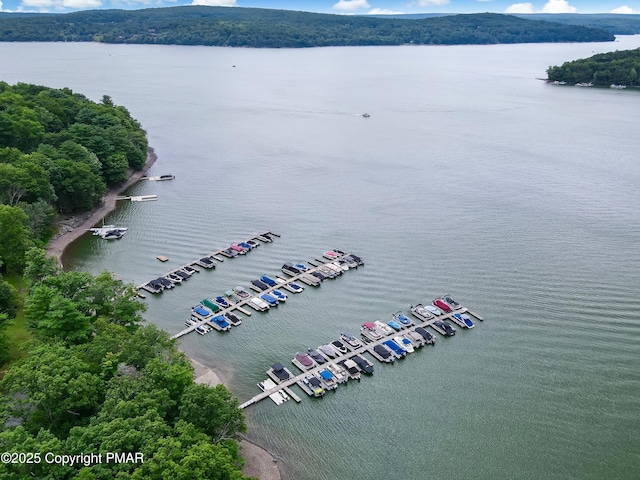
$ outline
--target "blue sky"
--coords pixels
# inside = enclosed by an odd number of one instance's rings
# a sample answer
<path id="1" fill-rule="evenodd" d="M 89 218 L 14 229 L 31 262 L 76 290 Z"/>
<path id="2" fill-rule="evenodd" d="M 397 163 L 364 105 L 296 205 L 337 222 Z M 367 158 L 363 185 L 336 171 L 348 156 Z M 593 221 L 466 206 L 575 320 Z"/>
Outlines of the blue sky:
<path id="1" fill-rule="evenodd" d="M 124 9 L 133 9 L 197 4 L 217 6 L 270 8 L 341 14 L 412 13 L 469 13 L 486 12 L 509 13 L 627 13 L 640 14 L 640 0 L 0 0 L 0 11 L 45 12 L 67 12 L 80 10 L 117 8 Z"/>

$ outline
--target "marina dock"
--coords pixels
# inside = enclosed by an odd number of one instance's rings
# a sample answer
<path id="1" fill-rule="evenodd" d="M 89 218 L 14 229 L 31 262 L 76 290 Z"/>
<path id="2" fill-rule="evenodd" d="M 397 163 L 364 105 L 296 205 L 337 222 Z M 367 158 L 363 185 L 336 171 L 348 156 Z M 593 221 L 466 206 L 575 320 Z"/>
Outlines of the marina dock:
<path id="1" fill-rule="evenodd" d="M 230 259 L 234 258 L 238 255 L 238 251 L 232 248 L 242 244 L 246 245 L 245 252 L 251 251 L 262 243 L 271 243 L 274 237 L 280 237 L 280 235 L 274 232 L 269 231 L 258 235 L 253 236 L 244 241 L 233 244 L 229 247 L 212 252 L 204 255 L 200 258 L 187 264 L 176 268 L 164 274 L 157 278 L 143 284 L 137 286 L 136 289 L 146 291 L 153 294 L 159 294 L 172 288 L 178 283 L 188 279 L 192 274 L 200 272 L 196 267 L 207 269 L 215 269 L 218 262 L 223 262 L 225 257 Z M 167 258 L 161 255 L 155 258 Z"/>
<path id="2" fill-rule="evenodd" d="M 293 375 L 290 370 L 285 369 L 291 376 L 283 382 L 270 370 L 266 372 L 273 381 L 269 388 L 240 405 L 243 409 L 273 395 L 277 395 L 281 391 L 287 389 L 287 395 L 291 396 L 289 387 L 293 385 L 299 385 L 304 392 L 311 396 L 316 396 L 303 381 L 310 376 L 316 376 L 322 371 L 337 364 L 344 364 L 355 356 L 367 353 L 380 362 L 388 362 L 374 351 L 375 345 L 380 345 L 396 336 L 405 334 L 419 327 L 425 328 L 429 327 L 442 336 L 446 336 L 445 332 L 433 323 L 437 321 L 453 321 L 453 313 L 461 314 L 466 313 L 478 320 L 484 320 L 479 316 L 472 312 L 467 308 L 461 306 L 449 312 L 426 320 L 420 319 L 411 325 L 405 326 L 399 331 L 395 331 L 375 341 L 368 338 L 364 341 L 363 345 L 357 348 L 350 348 L 347 354 L 340 355 L 324 364 L 320 365 L 316 364 L 310 368 L 302 370 L 301 374 Z M 421 345 L 416 345 L 417 349 Z M 292 362 L 296 367 L 296 362 Z"/>
<path id="3" fill-rule="evenodd" d="M 275 290 L 287 290 L 293 293 L 299 292 L 290 285 L 310 277 L 318 282 L 309 282 L 319 286 L 320 280 L 310 274 L 318 268 L 312 268 L 298 274 L 293 275 L 286 279 L 278 276 L 274 276 L 277 285 L 271 286 L 264 290 L 261 290 L 253 285 L 249 287 L 257 292 L 248 298 L 239 301 L 230 305 L 226 308 L 220 308 L 218 305 L 210 306 L 212 301 L 208 300 L 202 302 L 206 308 L 213 308 L 213 315 L 223 315 L 229 312 L 239 311 L 246 315 L 250 316 L 251 312 L 243 307 L 250 307 L 257 311 L 268 311 L 268 308 L 261 308 L 256 304 L 255 300 L 260 298 L 260 296 L 266 293 L 268 294 Z M 196 322 L 185 329 L 175 334 L 170 338 L 179 338 L 194 331 L 198 326 L 208 323 L 210 319 L 198 318 Z M 344 252 L 340 254 L 336 254 L 336 258 L 332 260 L 325 260 L 324 265 L 352 255 Z M 250 292 L 250 290 L 245 291 Z"/>

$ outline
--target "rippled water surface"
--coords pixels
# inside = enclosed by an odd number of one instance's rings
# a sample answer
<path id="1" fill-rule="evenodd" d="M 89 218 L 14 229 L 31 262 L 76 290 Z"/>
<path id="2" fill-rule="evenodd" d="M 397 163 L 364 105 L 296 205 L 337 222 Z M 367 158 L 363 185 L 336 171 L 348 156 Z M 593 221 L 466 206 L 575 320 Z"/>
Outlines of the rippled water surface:
<path id="1" fill-rule="evenodd" d="M 148 320 L 173 333 L 182 329 L 191 305 L 264 274 L 276 274 L 283 261 L 306 261 L 336 247 L 354 251 L 366 259 L 366 266 L 298 296 L 276 310 L 251 316 L 229 334 L 189 335 L 181 341 L 186 353 L 220 370 L 241 402 L 253 396 L 271 362 L 288 363 L 296 352 L 336 338 L 344 330 L 356 331 L 364 321 L 385 320 L 395 311 L 448 292 L 487 320 L 389 366 L 376 363 L 374 375 L 316 399 L 276 406 L 267 400 L 246 410 L 252 437 L 277 455 L 287 480 L 316 480 L 404 478 L 473 479 L 613 479 L 634 478 L 640 468 L 640 373 L 640 300 L 639 91 L 549 86 L 540 80 L 548 66 L 610 50 L 640 47 L 640 37 L 623 37 L 615 44 L 337 48 L 267 50 L 82 44 L 0 44 L 1 80 L 71 88 L 97 101 L 106 93 L 141 121 L 159 158 L 151 174 L 175 173 L 175 181 L 140 183 L 130 193 L 158 195 L 158 202 L 124 203 L 106 221 L 130 227 L 123 240 L 108 242 L 86 235 L 68 252 L 66 267 L 98 272 L 106 268 L 137 284 L 257 232 L 272 230 L 283 236 L 242 258 L 220 264 L 214 272 L 204 271 L 164 296 L 148 298 Z M 171 258 L 166 265 L 154 259 L 160 253 Z"/>

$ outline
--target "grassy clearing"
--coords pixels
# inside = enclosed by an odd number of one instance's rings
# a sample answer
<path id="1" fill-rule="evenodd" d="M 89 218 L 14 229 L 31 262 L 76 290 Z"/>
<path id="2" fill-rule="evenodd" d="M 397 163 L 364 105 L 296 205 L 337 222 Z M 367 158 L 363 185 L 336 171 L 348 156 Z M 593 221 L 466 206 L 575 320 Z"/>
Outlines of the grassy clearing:
<path id="1" fill-rule="evenodd" d="M 8 340 L 9 347 L 10 361 L 0 367 L 0 376 L 1 378 L 14 362 L 26 356 L 28 352 L 24 349 L 23 344 L 28 341 L 33 340 L 33 336 L 27 328 L 27 321 L 25 316 L 23 307 L 26 294 L 24 287 L 24 283 L 20 277 L 12 275 L 8 275 L 3 278 L 18 289 L 19 299 L 19 307 L 17 313 L 16 318 L 8 322 L 5 332 Z"/>

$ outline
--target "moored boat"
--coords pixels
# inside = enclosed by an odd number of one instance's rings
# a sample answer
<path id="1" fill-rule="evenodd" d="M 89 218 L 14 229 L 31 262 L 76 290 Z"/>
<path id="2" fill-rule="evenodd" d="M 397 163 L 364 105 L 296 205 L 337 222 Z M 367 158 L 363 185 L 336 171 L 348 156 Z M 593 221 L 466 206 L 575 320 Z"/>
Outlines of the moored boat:
<path id="1" fill-rule="evenodd" d="M 393 314 L 393 319 L 397 322 L 403 326 L 408 327 L 412 325 L 413 321 L 405 315 L 401 310 Z"/>
<path id="2" fill-rule="evenodd" d="M 356 349 L 362 346 L 362 342 L 358 339 L 348 332 L 345 332 L 341 334 L 340 339 L 345 343 L 352 349 Z"/>
<path id="3" fill-rule="evenodd" d="M 361 334 L 365 337 L 370 339 L 374 341 L 378 340 L 382 338 L 382 334 L 373 322 L 365 322 L 362 326 L 360 330 Z"/>

